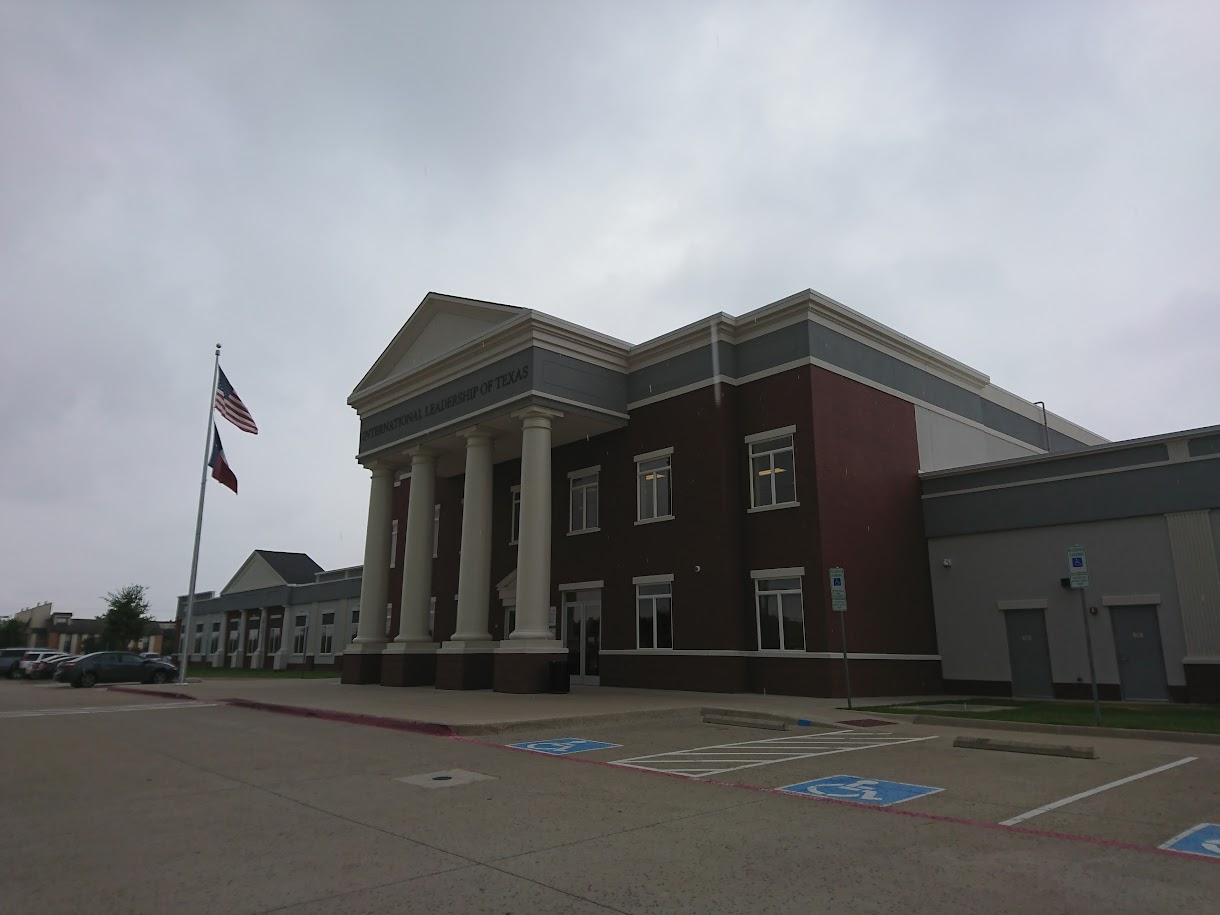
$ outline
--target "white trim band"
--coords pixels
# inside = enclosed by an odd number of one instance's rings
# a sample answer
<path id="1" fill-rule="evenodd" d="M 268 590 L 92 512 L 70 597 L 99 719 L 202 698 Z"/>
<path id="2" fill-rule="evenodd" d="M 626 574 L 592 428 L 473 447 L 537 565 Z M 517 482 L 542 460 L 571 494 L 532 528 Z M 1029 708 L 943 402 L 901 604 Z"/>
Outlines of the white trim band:
<path id="1" fill-rule="evenodd" d="M 755 580 L 760 579 L 782 578 L 793 577 L 802 577 L 806 574 L 804 567 L 791 567 L 787 568 L 779 568 L 756 570 L 751 570 L 750 577 Z"/>
<path id="2" fill-rule="evenodd" d="M 636 463 L 643 461 L 671 455 L 674 453 L 674 446 L 660 449 L 653 451 L 640 454 L 633 456 Z"/>
<path id="3" fill-rule="evenodd" d="M 1123 606 L 1143 606 L 1148 605 L 1157 606 L 1161 605 L 1161 595 L 1154 593 L 1147 594 L 1111 595 L 1102 596 L 1101 604 L 1106 607 Z"/>
<path id="4" fill-rule="evenodd" d="M 570 471 L 567 475 L 570 480 L 574 478 L 600 473 L 601 465 L 595 465 L 590 467 L 584 468 L 577 470 Z"/>
<path id="5" fill-rule="evenodd" d="M 788 426 L 744 436 L 743 442 L 748 444 L 780 437 L 786 435 L 795 435 L 796 429 L 796 425 L 788 425 Z"/>
<path id="6" fill-rule="evenodd" d="M 820 652 L 790 651 L 773 649 L 755 650 L 675 649 L 603 649 L 599 653 L 603 655 L 656 655 L 710 657 L 736 657 L 747 658 L 756 657 L 773 658 L 829 660 L 842 659 L 842 652 Z M 900 654 L 857 652 L 849 652 L 847 657 L 851 660 L 918 661 L 941 661 L 943 656 L 936 654 Z"/>
<path id="7" fill-rule="evenodd" d="M 632 582 L 633 585 L 643 585 L 667 583 L 672 583 L 674 580 L 674 574 L 658 574 L 654 575 L 646 575 L 633 577 Z M 663 649 L 668 652 L 671 649 Z"/>
<path id="8" fill-rule="evenodd" d="M 566 583 L 562 583 L 557 586 L 557 590 L 561 592 L 568 591 L 591 590 L 604 588 L 604 580 L 598 580 L 596 581 L 590 581 Z"/>
<path id="9" fill-rule="evenodd" d="M 1048 602 L 1046 599 L 1026 599 L 1022 600 L 1005 600 L 997 601 L 997 609 L 1001 611 L 1014 610 L 1039 609 L 1048 609 Z"/>

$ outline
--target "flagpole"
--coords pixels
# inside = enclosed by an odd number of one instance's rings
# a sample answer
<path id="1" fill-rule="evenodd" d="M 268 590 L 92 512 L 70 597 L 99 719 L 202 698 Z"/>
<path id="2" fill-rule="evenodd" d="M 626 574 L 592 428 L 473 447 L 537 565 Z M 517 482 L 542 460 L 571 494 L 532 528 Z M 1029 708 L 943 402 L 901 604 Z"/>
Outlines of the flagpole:
<path id="1" fill-rule="evenodd" d="M 186 610 L 180 645 L 181 662 L 179 672 L 179 685 L 186 684 L 193 608 L 200 548 L 202 523 L 206 491 L 207 474 L 213 443 L 215 399 L 219 367 L 219 356 L 221 344 L 216 344 L 214 368 L 209 401 L 207 433 L 201 479 L 197 518 Z"/>

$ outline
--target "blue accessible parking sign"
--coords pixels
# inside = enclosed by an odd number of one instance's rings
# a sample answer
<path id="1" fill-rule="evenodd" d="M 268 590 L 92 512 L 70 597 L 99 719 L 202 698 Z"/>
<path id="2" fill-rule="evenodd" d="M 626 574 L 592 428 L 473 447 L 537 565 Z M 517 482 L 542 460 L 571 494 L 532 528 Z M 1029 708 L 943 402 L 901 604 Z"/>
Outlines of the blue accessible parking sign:
<path id="1" fill-rule="evenodd" d="M 1182 833 L 1160 846 L 1163 849 L 1206 857 L 1220 858 L 1220 824 L 1208 823 L 1202 823 Z"/>
<path id="2" fill-rule="evenodd" d="M 619 744 L 607 743 L 577 738 L 558 738 L 554 739 L 510 744 L 509 747 L 554 755 L 565 755 L 622 746 Z"/>
<path id="3" fill-rule="evenodd" d="M 940 788 L 873 779 L 866 779 L 849 775 L 835 775 L 783 787 L 778 790 L 796 794 L 847 801 L 883 807 L 907 801 L 944 790 Z"/>

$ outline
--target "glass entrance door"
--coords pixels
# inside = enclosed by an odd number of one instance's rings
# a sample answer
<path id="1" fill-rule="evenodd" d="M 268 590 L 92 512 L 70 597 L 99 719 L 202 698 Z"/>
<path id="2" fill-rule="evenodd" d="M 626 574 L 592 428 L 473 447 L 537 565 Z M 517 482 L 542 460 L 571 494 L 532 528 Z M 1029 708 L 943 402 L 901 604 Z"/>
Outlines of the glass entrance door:
<path id="1" fill-rule="evenodd" d="M 600 681 L 599 669 L 601 601 L 599 589 L 590 591 L 564 592 L 564 640 L 568 650 L 568 669 L 573 684 L 598 685 Z"/>

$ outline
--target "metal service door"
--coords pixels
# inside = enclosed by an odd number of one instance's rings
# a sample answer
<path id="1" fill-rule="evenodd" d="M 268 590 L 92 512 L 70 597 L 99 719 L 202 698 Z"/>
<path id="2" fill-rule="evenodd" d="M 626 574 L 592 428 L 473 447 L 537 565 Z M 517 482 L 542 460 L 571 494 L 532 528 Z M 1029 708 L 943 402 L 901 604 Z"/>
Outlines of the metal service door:
<path id="1" fill-rule="evenodd" d="M 599 685 L 600 679 L 599 655 L 600 649 L 601 591 L 597 590 L 564 593 L 564 638 L 568 651 L 569 674 L 573 683 L 588 685 Z"/>
<path id="2" fill-rule="evenodd" d="M 1130 700 L 1152 700 L 1167 701 L 1170 697 L 1167 681 L 1157 611 L 1153 606 L 1122 606 L 1109 608 L 1113 630 L 1123 698 Z"/>
<path id="3" fill-rule="evenodd" d="M 1044 614 L 1043 609 L 1024 609 L 1005 611 L 1012 679 L 1013 696 L 1053 698 L 1053 683 Z"/>

